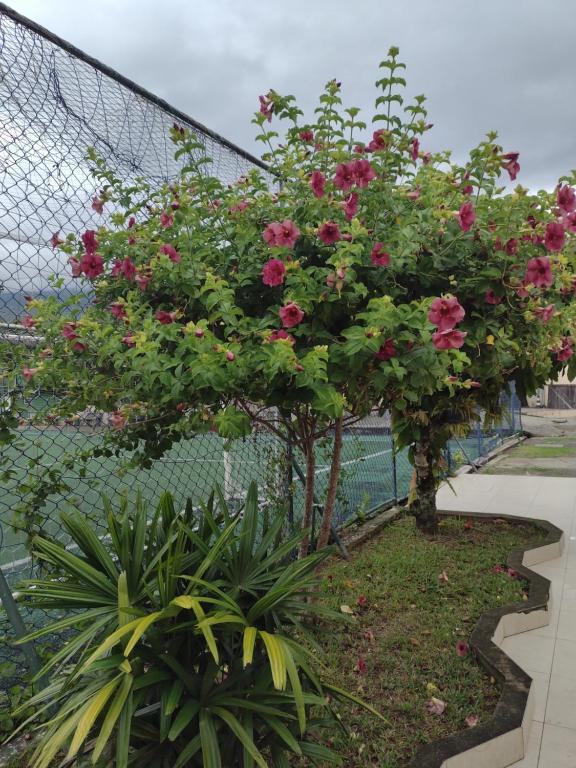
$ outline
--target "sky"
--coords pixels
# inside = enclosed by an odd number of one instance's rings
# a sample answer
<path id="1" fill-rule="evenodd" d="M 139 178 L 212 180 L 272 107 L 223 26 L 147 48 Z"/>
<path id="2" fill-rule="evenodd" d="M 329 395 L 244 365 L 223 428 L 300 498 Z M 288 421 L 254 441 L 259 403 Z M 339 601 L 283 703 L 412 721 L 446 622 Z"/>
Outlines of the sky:
<path id="1" fill-rule="evenodd" d="M 341 81 L 346 105 L 361 107 L 365 118 L 370 121 L 379 64 L 392 44 L 400 47 L 400 58 L 407 64 L 408 96 L 425 93 L 433 130 L 426 134 L 423 150 L 453 149 L 454 160 L 462 161 L 488 130 L 497 130 L 504 151 L 519 151 L 522 170 L 517 181 L 532 189 L 552 188 L 560 175 L 576 167 L 576 68 L 573 50 L 576 37 L 576 4 L 575 0 L 355 0 L 163 0 L 100 0 L 95 4 L 72 0 L 9 0 L 10 5 L 250 152 L 261 155 L 251 118 L 259 97 L 270 88 L 295 95 L 306 114 L 310 114 L 325 83 L 334 77 Z"/>

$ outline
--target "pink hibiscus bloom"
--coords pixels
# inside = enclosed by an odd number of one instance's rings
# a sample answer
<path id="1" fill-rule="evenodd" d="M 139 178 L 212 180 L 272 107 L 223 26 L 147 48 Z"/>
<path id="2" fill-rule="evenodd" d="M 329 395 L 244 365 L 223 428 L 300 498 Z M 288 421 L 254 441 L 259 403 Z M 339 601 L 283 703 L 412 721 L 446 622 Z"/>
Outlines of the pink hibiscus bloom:
<path id="1" fill-rule="evenodd" d="M 91 206 L 93 210 L 99 214 L 102 214 L 104 209 L 104 201 L 100 198 L 97 196 L 93 196 Z"/>
<path id="2" fill-rule="evenodd" d="M 407 193 L 407 198 L 413 202 L 419 199 L 421 195 L 420 187 L 416 187 L 415 189 Z"/>
<path id="3" fill-rule="evenodd" d="M 136 273 L 136 267 L 133 261 L 128 256 L 122 260 L 117 260 L 114 265 L 111 271 L 111 275 L 115 277 L 119 276 L 123 276 L 130 281 L 134 280 Z"/>
<path id="4" fill-rule="evenodd" d="M 450 329 L 448 330 L 435 332 L 432 336 L 432 340 L 435 347 L 440 350 L 457 349 L 461 348 L 463 346 L 467 333 L 454 329 Z"/>
<path id="5" fill-rule="evenodd" d="M 366 187 L 369 183 L 371 181 L 376 178 L 376 173 L 367 159 L 359 159 L 353 162 L 353 178 L 358 187 Z"/>
<path id="6" fill-rule="evenodd" d="M 126 310 L 123 304 L 118 302 L 110 304 L 109 309 L 110 313 L 117 319 L 125 319 L 127 316 Z"/>
<path id="7" fill-rule="evenodd" d="M 410 143 L 410 156 L 415 163 L 418 158 L 419 153 L 420 143 L 418 138 L 414 138 Z"/>
<path id="8" fill-rule="evenodd" d="M 29 383 L 36 374 L 38 372 L 39 368 L 34 368 L 24 367 L 22 370 L 22 375 L 25 380 L 25 381 Z"/>
<path id="9" fill-rule="evenodd" d="M 558 187 L 557 194 L 557 203 L 560 209 L 565 213 L 570 213 L 576 209 L 576 193 L 574 189 L 566 184 Z"/>
<path id="10" fill-rule="evenodd" d="M 563 226 L 557 222 L 549 222 L 546 227 L 544 238 L 544 245 L 548 251 L 556 252 L 561 250 L 564 246 L 565 242 L 565 234 Z"/>
<path id="11" fill-rule="evenodd" d="M 432 303 L 428 315 L 428 320 L 433 324 L 437 326 L 439 331 L 442 332 L 453 329 L 456 324 L 462 321 L 465 316 L 465 310 L 459 303 L 457 297 L 451 297 L 447 298 L 436 298 Z"/>
<path id="12" fill-rule="evenodd" d="M 564 229 L 571 232 L 576 233 L 576 210 L 574 212 L 567 214 L 562 218 L 561 223 Z"/>
<path id="13" fill-rule="evenodd" d="M 163 244 L 160 249 L 160 253 L 167 255 L 172 262 L 177 263 L 181 261 L 181 256 L 174 246 L 170 244 Z"/>
<path id="14" fill-rule="evenodd" d="M 528 260 L 524 281 L 527 284 L 531 284 L 537 287 L 548 287 L 552 285 L 553 281 L 553 276 L 550 262 L 548 257 L 538 257 Z"/>
<path id="15" fill-rule="evenodd" d="M 69 257 L 68 263 L 70 264 L 72 277 L 77 278 L 81 276 L 82 270 L 80 260 L 74 257 Z"/>
<path id="16" fill-rule="evenodd" d="M 374 357 L 380 361 L 386 362 L 394 357 L 398 354 L 396 346 L 394 340 L 391 338 L 387 338 Z"/>
<path id="17" fill-rule="evenodd" d="M 352 220 L 358 211 L 358 203 L 359 197 L 357 193 L 351 193 L 342 204 L 344 209 L 345 216 L 348 221 Z"/>
<path id="18" fill-rule="evenodd" d="M 467 232 L 470 230 L 476 219 L 476 215 L 472 203 L 468 201 L 461 206 L 457 215 L 459 225 L 462 231 Z"/>
<path id="19" fill-rule="evenodd" d="M 81 259 L 79 263 L 79 271 L 85 274 L 87 278 L 94 279 L 103 273 L 104 269 L 104 262 L 102 256 L 96 253 L 86 253 Z"/>
<path id="20" fill-rule="evenodd" d="M 268 286 L 280 286 L 284 281 L 286 270 L 284 263 L 278 259 L 271 259 L 263 266 L 262 273 L 262 282 Z"/>
<path id="21" fill-rule="evenodd" d="M 282 329 L 278 329 L 271 332 L 268 338 L 268 342 L 274 342 L 283 340 L 288 341 L 293 346 L 296 342 L 294 337 L 286 331 Z"/>
<path id="22" fill-rule="evenodd" d="M 50 241 L 50 242 L 52 249 L 53 249 L 57 248 L 60 244 L 64 243 L 64 240 L 59 237 L 59 232 L 52 234 Z"/>
<path id="23" fill-rule="evenodd" d="M 371 261 L 373 265 L 378 266 L 389 266 L 391 261 L 390 254 L 384 251 L 384 245 L 378 241 L 373 247 L 371 253 Z"/>
<path id="24" fill-rule="evenodd" d="M 259 102 L 260 104 L 259 108 L 259 112 L 265 116 L 268 122 L 271 122 L 273 110 L 274 106 L 271 100 L 267 96 L 259 95 Z"/>
<path id="25" fill-rule="evenodd" d="M 374 152 L 382 150 L 386 148 L 387 144 L 385 136 L 385 129 L 379 129 L 374 131 L 372 139 L 366 148 L 370 152 Z"/>
<path id="26" fill-rule="evenodd" d="M 164 212 L 160 216 L 160 223 L 163 228 L 168 228 L 172 226 L 174 222 L 174 218 L 171 214 Z"/>
<path id="27" fill-rule="evenodd" d="M 520 170 L 520 166 L 518 162 L 519 153 L 514 152 L 503 154 L 502 159 L 505 161 L 502 166 L 504 169 L 508 171 L 511 180 L 515 180 L 517 175 Z"/>
<path id="28" fill-rule="evenodd" d="M 327 245 L 331 245 L 339 241 L 342 237 L 338 224 L 335 222 L 324 222 L 319 228 L 317 233 L 320 240 Z"/>
<path id="29" fill-rule="evenodd" d="M 233 351 L 227 350 L 226 353 L 226 358 L 228 362 L 231 362 L 235 360 L 235 355 Z"/>
<path id="30" fill-rule="evenodd" d="M 339 164 L 336 169 L 336 173 L 334 179 L 334 184 L 336 187 L 345 191 L 351 189 L 356 180 L 355 175 L 355 162 L 350 162 Z"/>
<path id="31" fill-rule="evenodd" d="M 326 180 L 324 175 L 319 171 L 315 170 L 311 175 L 310 182 L 310 186 L 312 190 L 315 197 L 319 198 L 323 197 L 325 190 L 325 186 Z"/>
<path id="32" fill-rule="evenodd" d="M 35 328 L 37 324 L 37 320 L 31 316 L 30 315 L 26 315 L 22 320 L 22 325 L 27 329 L 31 330 Z"/>
<path id="33" fill-rule="evenodd" d="M 299 136 L 300 140 L 306 143 L 313 143 L 314 139 L 314 135 L 312 131 L 307 129 L 306 129 L 299 132 Z"/>
<path id="34" fill-rule="evenodd" d="M 508 255 L 516 255 L 518 251 L 518 240 L 514 238 L 510 238 L 506 243 L 505 250 Z"/>
<path id="35" fill-rule="evenodd" d="M 81 238 L 85 249 L 87 254 L 92 254 L 97 250 L 98 246 L 98 242 L 96 239 L 96 234 L 94 230 L 87 230 L 82 234 Z"/>
<path id="36" fill-rule="evenodd" d="M 263 233 L 263 237 L 266 243 L 272 247 L 281 247 L 292 248 L 299 236 L 300 232 L 292 220 L 287 219 L 282 222 L 272 222 L 266 227 Z"/>
<path id="37" fill-rule="evenodd" d="M 131 229 L 136 223 L 136 218 L 133 216 L 131 216 L 128 221 L 127 226 L 127 228 Z"/>
<path id="38" fill-rule="evenodd" d="M 555 350 L 557 361 L 564 362 L 571 358 L 573 354 L 573 340 L 569 337 L 563 337 L 562 342 L 560 347 Z"/>
<path id="39" fill-rule="evenodd" d="M 164 310 L 157 310 L 154 316 L 161 324 L 170 324 L 175 322 L 177 314 L 176 311 L 169 312 Z"/>
<path id="40" fill-rule="evenodd" d="M 502 303 L 504 297 L 496 295 L 492 289 L 490 289 L 485 292 L 485 302 L 492 305 L 498 305 Z"/>
<path id="41" fill-rule="evenodd" d="M 555 312 L 555 304 L 550 304 L 545 307 L 540 307 L 535 310 L 535 315 L 541 319 L 544 324 L 547 324 L 553 316 Z"/>
<path id="42" fill-rule="evenodd" d="M 136 343 L 136 338 L 132 335 L 130 334 L 122 338 L 122 343 L 129 347 L 134 347 Z"/>
<path id="43" fill-rule="evenodd" d="M 285 328 L 289 328 L 294 327 L 301 323 L 304 317 L 304 313 L 298 305 L 294 302 L 290 302 L 290 303 L 280 308 L 279 313 L 282 323 Z"/>
<path id="44" fill-rule="evenodd" d="M 73 346 L 73 350 L 74 350 L 78 352 L 82 352 L 86 351 L 87 347 L 87 345 L 81 342 L 76 342 Z"/>
<path id="45" fill-rule="evenodd" d="M 61 330 L 61 335 L 70 342 L 78 338 L 78 334 L 76 332 L 77 327 L 76 323 L 66 323 Z"/>

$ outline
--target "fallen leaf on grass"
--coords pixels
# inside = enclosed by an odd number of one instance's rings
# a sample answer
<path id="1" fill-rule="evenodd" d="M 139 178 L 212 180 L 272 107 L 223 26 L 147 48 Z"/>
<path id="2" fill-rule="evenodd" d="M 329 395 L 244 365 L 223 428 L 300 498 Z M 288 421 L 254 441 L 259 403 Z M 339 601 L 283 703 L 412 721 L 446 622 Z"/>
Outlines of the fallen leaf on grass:
<path id="1" fill-rule="evenodd" d="M 363 638 L 367 640 L 368 642 L 373 643 L 375 642 L 375 636 L 372 630 L 368 629 L 363 632 Z"/>
<path id="2" fill-rule="evenodd" d="M 465 719 L 465 723 L 468 727 L 472 728 L 476 726 L 478 724 L 479 720 L 479 716 L 477 715 L 471 714 L 473 715 L 468 715 Z"/>
<path id="3" fill-rule="evenodd" d="M 464 657 L 468 654 L 469 650 L 469 648 L 468 644 L 463 641 L 458 641 L 456 644 L 456 651 L 459 656 L 463 658 Z"/>
<path id="4" fill-rule="evenodd" d="M 354 669 L 354 671 L 360 674 L 365 674 L 367 671 L 367 665 L 363 657 L 359 657 L 358 661 Z"/>
<path id="5" fill-rule="evenodd" d="M 437 698 L 433 697 L 427 702 L 426 707 L 429 713 L 433 714 L 438 716 L 443 714 L 446 708 L 446 704 L 441 700 Z"/>
<path id="6" fill-rule="evenodd" d="M 438 575 L 438 581 L 441 583 L 449 583 L 449 578 L 445 570 Z"/>
<path id="7" fill-rule="evenodd" d="M 340 611 L 344 614 L 350 615 L 354 615 L 354 610 L 348 605 L 344 604 L 340 606 Z"/>

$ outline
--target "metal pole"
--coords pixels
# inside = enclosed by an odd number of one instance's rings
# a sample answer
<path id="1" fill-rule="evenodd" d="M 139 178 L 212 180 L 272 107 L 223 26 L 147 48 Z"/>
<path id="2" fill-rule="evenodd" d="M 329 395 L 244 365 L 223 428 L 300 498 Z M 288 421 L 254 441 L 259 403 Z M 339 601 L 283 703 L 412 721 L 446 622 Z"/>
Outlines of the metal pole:
<path id="1" fill-rule="evenodd" d="M 0 599 L 3 607 L 18 639 L 26 636 L 27 631 L 21 616 L 9 585 L 1 568 L 0 569 Z M 31 671 L 35 675 L 41 670 L 41 662 L 31 642 L 25 642 L 20 647 L 25 656 Z"/>
<path id="2" fill-rule="evenodd" d="M 393 489 L 394 501 L 397 502 L 398 500 L 398 489 L 397 466 L 397 461 L 396 452 L 392 435 L 390 435 L 390 439 L 392 450 L 393 474 Z"/>

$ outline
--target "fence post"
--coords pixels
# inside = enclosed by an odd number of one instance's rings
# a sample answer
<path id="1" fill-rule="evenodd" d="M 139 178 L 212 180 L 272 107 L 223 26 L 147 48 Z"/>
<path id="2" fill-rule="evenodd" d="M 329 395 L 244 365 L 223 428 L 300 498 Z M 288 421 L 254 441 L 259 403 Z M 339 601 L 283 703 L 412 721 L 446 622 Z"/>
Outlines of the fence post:
<path id="1" fill-rule="evenodd" d="M 483 455 L 482 432 L 480 424 L 480 421 L 477 421 L 476 424 L 477 451 L 477 459 Z"/>
<path id="2" fill-rule="evenodd" d="M 392 471 L 393 479 L 393 491 L 394 501 L 397 502 L 398 500 L 398 491 L 397 468 L 397 460 L 395 447 L 394 442 L 392 435 L 390 435 L 392 451 L 392 455 L 393 473 Z"/>
<path id="3" fill-rule="evenodd" d="M 13 596 L 9 585 L 1 568 L 0 569 L 0 600 L 14 631 L 16 638 L 20 639 L 26 635 L 27 631 Z M 35 675 L 40 671 L 41 667 L 40 660 L 31 642 L 26 642 L 20 646 L 31 671 Z"/>

